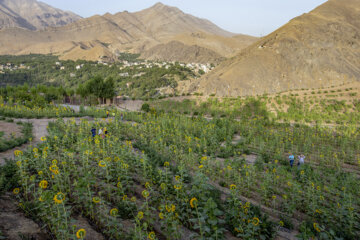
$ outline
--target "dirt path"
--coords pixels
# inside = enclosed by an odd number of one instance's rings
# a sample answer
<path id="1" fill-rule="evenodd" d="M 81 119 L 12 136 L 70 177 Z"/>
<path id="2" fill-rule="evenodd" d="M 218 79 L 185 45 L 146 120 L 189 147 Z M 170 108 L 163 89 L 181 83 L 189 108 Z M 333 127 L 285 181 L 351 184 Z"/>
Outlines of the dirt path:
<path id="1" fill-rule="evenodd" d="M 47 127 L 49 123 L 49 122 L 53 122 L 57 120 L 58 119 L 18 119 L 15 121 L 22 122 L 27 122 L 32 123 L 33 127 L 33 139 L 31 143 L 28 143 L 1 153 L 0 154 L 0 165 L 2 165 L 5 163 L 5 159 L 13 159 L 14 157 L 14 152 L 15 150 L 19 150 L 23 151 L 27 149 L 30 145 L 34 146 L 38 144 L 41 140 L 40 141 L 41 137 L 46 136 L 48 132 L 47 131 Z M 75 118 L 75 121 L 78 123 L 82 119 L 94 120 L 92 118 L 86 117 L 84 118 Z M 63 118 L 65 122 L 66 121 L 73 119 L 73 118 Z"/>
<path id="2" fill-rule="evenodd" d="M 19 209 L 14 201 L 8 193 L 0 197 L 0 230 L 5 237 L 5 239 L 17 240 L 26 239 L 34 239 L 43 240 L 50 239 L 45 232 L 43 232 L 37 223 L 30 219 L 25 216 L 23 212 Z"/>
<path id="3" fill-rule="evenodd" d="M 20 126 L 15 123 L 10 122 L 0 121 L 0 131 L 3 132 L 4 132 L 4 134 L 3 138 L 11 138 L 11 135 L 15 135 L 13 136 L 18 137 L 22 136 L 21 129 L 22 131 L 21 126 Z"/>

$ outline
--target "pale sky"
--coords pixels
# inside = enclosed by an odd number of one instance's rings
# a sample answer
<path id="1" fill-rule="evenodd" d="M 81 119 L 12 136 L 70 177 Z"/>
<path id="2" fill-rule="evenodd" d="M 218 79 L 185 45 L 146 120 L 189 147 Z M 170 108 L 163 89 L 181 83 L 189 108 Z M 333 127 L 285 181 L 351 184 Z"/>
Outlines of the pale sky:
<path id="1" fill-rule="evenodd" d="M 304 13 L 308 12 L 327 1 L 325 0 L 162 0 L 161 2 L 167 5 L 176 6 L 184 12 L 191 14 L 197 17 L 208 19 L 220 27 L 230 32 L 246 34 L 257 36 L 263 36 L 268 34 L 285 24 L 291 19 Z M 96 14 L 105 14 L 106 12 L 115 13 L 127 10 L 130 12 L 140 11 L 153 5 L 160 0 L 41 0 L 52 6 L 65 10 L 69 10 L 83 17 L 89 17 Z"/>

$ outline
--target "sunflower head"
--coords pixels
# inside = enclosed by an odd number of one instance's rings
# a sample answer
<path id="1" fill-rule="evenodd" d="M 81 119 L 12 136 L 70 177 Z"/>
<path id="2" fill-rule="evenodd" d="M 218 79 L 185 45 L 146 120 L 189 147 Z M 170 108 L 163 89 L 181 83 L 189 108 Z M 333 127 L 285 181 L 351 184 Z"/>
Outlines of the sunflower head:
<path id="1" fill-rule="evenodd" d="M 78 239 L 84 239 L 86 235 L 86 230 L 84 229 L 79 229 L 76 233 L 77 240 Z"/>
<path id="2" fill-rule="evenodd" d="M 195 208 L 197 205 L 197 200 L 195 197 L 190 200 L 190 204 L 191 208 Z"/>
<path id="3" fill-rule="evenodd" d="M 146 190 L 144 190 L 142 191 L 142 195 L 144 198 L 148 198 L 149 196 L 149 192 Z"/>
<path id="4" fill-rule="evenodd" d="M 101 167 L 106 167 L 106 162 L 102 160 L 100 161 L 99 161 L 98 165 Z"/>
<path id="5" fill-rule="evenodd" d="M 118 214 L 118 209 L 116 208 L 114 208 L 110 210 L 110 215 L 114 217 L 116 217 Z"/>
<path id="6" fill-rule="evenodd" d="M 61 204 L 65 199 L 65 194 L 64 194 L 61 192 L 60 192 L 56 194 L 53 199 L 56 204 Z"/>
<path id="7" fill-rule="evenodd" d="M 20 189 L 18 188 L 14 188 L 13 190 L 13 194 L 17 195 L 18 194 L 20 193 Z"/>
<path id="8" fill-rule="evenodd" d="M 256 226 L 259 224 L 259 218 L 255 217 L 254 217 L 252 221 L 252 223 L 255 227 Z"/>
<path id="9" fill-rule="evenodd" d="M 154 240 L 156 238 L 155 231 L 154 233 L 153 231 L 148 234 L 148 239 L 150 240 Z"/>
<path id="10" fill-rule="evenodd" d="M 100 203 L 100 198 L 98 197 L 94 197 L 93 196 L 92 201 L 97 204 L 98 203 Z"/>
<path id="11" fill-rule="evenodd" d="M 46 180 L 42 180 L 39 184 L 39 187 L 43 189 L 46 189 L 48 185 L 48 182 Z"/>
<path id="12" fill-rule="evenodd" d="M 138 212 L 137 217 L 137 218 L 141 220 L 144 216 L 144 214 L 142 211 Z"/>

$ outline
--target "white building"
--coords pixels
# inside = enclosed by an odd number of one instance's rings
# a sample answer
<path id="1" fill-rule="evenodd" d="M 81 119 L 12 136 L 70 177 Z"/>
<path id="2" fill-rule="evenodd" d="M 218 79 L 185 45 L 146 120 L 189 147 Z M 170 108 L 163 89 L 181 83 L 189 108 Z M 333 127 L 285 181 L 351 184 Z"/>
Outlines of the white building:
<path id="1" fill-rule="evenodd" d="M 128 77 L 129 75 L 129 73 L 127 72 L 123 73 L 119 73 L 119 76 L 122 77 Z"/>

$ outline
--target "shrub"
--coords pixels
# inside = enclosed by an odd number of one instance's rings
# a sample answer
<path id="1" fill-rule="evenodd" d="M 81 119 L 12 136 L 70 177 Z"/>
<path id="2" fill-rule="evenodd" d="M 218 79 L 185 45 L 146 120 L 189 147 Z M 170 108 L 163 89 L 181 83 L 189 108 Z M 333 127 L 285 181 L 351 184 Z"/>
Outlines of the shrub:
<path id="1" fill-rule="evenodd" d="M 150 105 L 148 103 L 144 103 L 141 108 L 141 110 L 145 112 L 149 112 L 150 110 Z"/>

